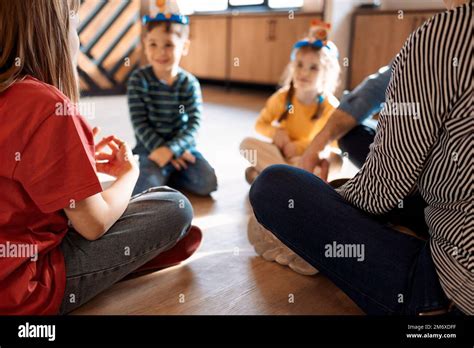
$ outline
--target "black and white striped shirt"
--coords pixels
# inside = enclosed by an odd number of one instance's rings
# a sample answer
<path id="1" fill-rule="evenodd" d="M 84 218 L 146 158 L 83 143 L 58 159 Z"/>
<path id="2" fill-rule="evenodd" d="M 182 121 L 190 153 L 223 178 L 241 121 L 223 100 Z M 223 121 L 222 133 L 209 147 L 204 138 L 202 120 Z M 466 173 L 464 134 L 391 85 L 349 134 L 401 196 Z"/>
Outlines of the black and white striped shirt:
<path id="1" fill-rule="evenodd" d="M 381 114 L 376 135 L 366 162 L 357 175 L 338 191 L 344 198 L 361 209 L 374 214 L 382 214 L 394 208 L 416 188 L 429 206 L 425 210 L 425 219 L 430 231 L 430 244 L 432 255 L 442 287 L 447 295 L 465 313 L 474 314 L 474 229 L 473 206 L 473 135 L 474 121 L 472 99 L 472 2 L 437 15 L 426 22 L 410 36 L 394 62 L 391 81 L 386 92 L 386 104 Z"/>

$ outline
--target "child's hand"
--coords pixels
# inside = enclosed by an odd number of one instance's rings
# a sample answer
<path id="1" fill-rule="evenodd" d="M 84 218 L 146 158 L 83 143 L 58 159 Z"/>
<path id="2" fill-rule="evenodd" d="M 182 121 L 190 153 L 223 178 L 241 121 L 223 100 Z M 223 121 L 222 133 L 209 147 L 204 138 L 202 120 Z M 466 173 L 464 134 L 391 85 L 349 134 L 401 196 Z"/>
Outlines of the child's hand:
<path id="1" fill-rule="evenodd" d="M 192 163 L 194 164 L 196 160 L 195 156 L 190 153 L 189 151 L 185 151 L 183 155 L 179 158 L 175 160 L 171 160 L 172 165 L 179 171 L 179 170 L 188 168 L 187 162 Z"/>
<path id="2" fill-rule="evenodd" d="M 134 158 L 131 150 L 127 143 L 115 136 L 112 135 L 102 139 L 96 146 L 95 151 L 96 167 L 97 171 L 114 177 L 119 178 L 130 172 L 135 172 L 138 174 L 139 170 L 138 165 Z M 107 153 L 102 151 L 105 146 L 108 146 L 112 151 L 112 153 Z M 94 129 L 94 134 L 98 134 L 98 130 Z"/>
<path id="3" fill-rule="evenodd" d="M 297 156 L 297 148 L 295 143 L 290 141 L 291 142 L 286 143 L 284 146 L 282 151 L 286 159 L 290 159 Z"/>
<path id="4" fill-rule="evenodd" d="M 169 148 L 165 146 L 161 146 L 153 151 L 147 158 L 154 162 L 160 167 L 163 167 L 167 165 L 172 159 L 173 157 L 173 153 Z"/>
<path id="5" fill-rule="evenodd" d="M 327 182 L 329 171 L 329 165 L 330 165 L 329 161 L 325 159 L 321 159 L 318 163 L 314 168 L 313 170 L 313 174 L 317 176 L 323 180 Z"/>
<path id="6" fill-rule="evenodd" d="M 286 131 L 282 129 L 277 129 L 273 138 L 273 143 L 281 150 L 283 150 L 284 146 L 289 142 L 290 142 L 290 139 Z"/>

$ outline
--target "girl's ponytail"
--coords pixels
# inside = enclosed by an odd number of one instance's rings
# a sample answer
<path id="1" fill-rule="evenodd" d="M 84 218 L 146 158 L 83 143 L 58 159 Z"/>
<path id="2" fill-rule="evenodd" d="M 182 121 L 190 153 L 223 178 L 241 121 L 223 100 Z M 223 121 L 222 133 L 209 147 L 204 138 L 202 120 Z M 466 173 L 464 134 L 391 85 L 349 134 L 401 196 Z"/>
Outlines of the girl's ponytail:
<path id="1" fill-rule="evenodd" d="M 278 121 L 280 123 L 287 119 L 290 109 L 292 106 L 292 101 L 294 94 L 295 90 L 294 86 L 293 79 L 291 79 L 289 86 L 288 92 L 287 93 L 285 105 L 285 109 L 284 111 L 279 118 Z"/>

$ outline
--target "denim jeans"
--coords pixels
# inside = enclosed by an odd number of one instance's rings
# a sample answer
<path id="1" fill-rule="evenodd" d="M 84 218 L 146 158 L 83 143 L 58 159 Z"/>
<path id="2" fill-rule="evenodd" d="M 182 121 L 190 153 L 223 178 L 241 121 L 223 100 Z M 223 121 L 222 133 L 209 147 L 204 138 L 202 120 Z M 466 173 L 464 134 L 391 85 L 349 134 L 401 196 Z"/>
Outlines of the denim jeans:
<path id="1" fill-rule="evenodd" d="M 375 125 L 369 124 L 364 124 L 356 126 L 338 141 L 339 146 L 342 152 L 347 154 L 349 159 L 356 167 L 361 168 L 366 159 L 369 152 L 369 146 L 373 141 L 376 133 L 375 129 Z"/>
<path id="2" fill-rule="evenodd" d="M 62 242 L 61 247 L 64 256 L 66 269 L 66 289 L 59 314 L 65 314 L 79 307 L 161 253 L 171 248 L 182 238 L 187 234 L 193 215 L 192 207 L 187 198 L 178 192 L 168 187 L 157 187 L 132 197 L 126 211 L 104 236 L 95 241 L 87 241 L 73 229 L 69 230 Z"/>
<path id="3" fill-rule="evenodd" d="M 161 168 L 154 162 L 148 159 L 149 151 L 144 148 L 140 143 L 134 148 L 133 152 L 139 155 L 140 167 L 140 175 L 134 190 L 134 195 L 151 187 L 167 185 L 177 189 L 183 189 L 195 194 L 202 196 L 206 196 L 217 190 L 217 178 L 214 170 L 203 156 L 195 149 L 189 150 L 195 157 L 197 161 L 193 164 L 188 162 L 188 168 L 179 170 L 175 169 L 170 162 L 165 167 Z"/>
<path id="4" fill-rule="evenodd" d="M 449 302 L 441 288 L 431 255 L 428 241 L 405 234 L 390 228 L 383 216 L 375 217 L 353 206 L 342 198 L 332 187 L 311 173 L 285 165 L 276 165 L 268 168 L 261 173 L 251 188 L 250 199 L 257 220 L 292 250 L 330 279 L 341 289 L 364 311 L 369 314 L 413 314 L 447 307 Z M 423 210 L 423 206 L 415 207 L 410 203 L 410 209 Z M 362 251 L 362 255 L 356 254 L 354 250 Z M 427 226 L 420 222 L 414 225 Z M 426 231 L 415 231 L 426 235 Z"/>

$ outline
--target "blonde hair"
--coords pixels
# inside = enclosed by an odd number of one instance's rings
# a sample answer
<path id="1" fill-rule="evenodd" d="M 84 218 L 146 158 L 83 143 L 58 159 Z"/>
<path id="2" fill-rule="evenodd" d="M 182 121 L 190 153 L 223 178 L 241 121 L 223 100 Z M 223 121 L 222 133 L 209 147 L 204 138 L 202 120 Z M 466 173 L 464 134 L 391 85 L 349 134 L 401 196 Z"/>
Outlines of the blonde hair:
<path id="1" fill-rule="evenodd" d="M 8 89 L 11 85 L 29 75 L 43 82 L 54 86 L 74 102 L 79 100 L 79 90 L 75 67 L 72 59 L 69 41 L 70 15 L 76 15 L 81 0 L 15 0 L 13 1 L 2 1 L 0 8 L 0 65 L 0 93 Z"/>
<path id="2" fill-rule="evenodd" d="M 324 98 L 331 97 L 335 92 L 339 82 L 340 70 L 340 66 L 338 60 L 337 47 L 332 42 L 328 42 L 328 47 L 318 48 L 311 46 L 306 46 L 299 48 L 295 55 L 299 52 L 315 52 L 318 58 L 319 64 L 318 78 L 316 87 L 318 94 Z M 290 105 L 295 92 L 294 81 L 294 64 L 292 61 L 287 67 L 283 81 L 283 87 L 288 89 L 286 101 L 288 105 Z M 318 119 L 322 113 L 323 108 L 319 107 L 311 119 Z M 279 120 L 280 122 L 284 120 L 288 117 L 288 109 L 286 109 L 280 117 Z"/>

